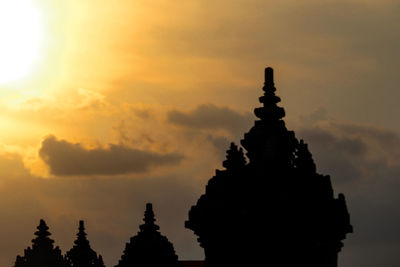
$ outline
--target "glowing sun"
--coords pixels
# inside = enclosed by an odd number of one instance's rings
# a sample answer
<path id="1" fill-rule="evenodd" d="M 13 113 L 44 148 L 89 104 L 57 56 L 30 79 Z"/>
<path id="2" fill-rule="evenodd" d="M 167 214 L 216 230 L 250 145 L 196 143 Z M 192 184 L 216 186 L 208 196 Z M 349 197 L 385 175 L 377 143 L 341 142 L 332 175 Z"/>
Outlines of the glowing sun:
<path id="1" fill-rule="evenodd" d="M 36 0 L 0 0 L 0 84 L 18 81 L 25 77 L 32 72 L 39 57 L 43 39 L 43 31 L 42 18 L 40 10 Z"/>

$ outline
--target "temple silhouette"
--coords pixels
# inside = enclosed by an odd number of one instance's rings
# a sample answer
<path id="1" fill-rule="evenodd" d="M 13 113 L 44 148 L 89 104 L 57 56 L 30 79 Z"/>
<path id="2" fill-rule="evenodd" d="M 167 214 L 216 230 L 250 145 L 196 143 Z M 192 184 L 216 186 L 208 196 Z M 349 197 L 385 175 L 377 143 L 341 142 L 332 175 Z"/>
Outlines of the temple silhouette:
<path id="1" fill-rule="evenodd" d="M 144 224 L 140 225 L 140 230 L 137 235 L 130 238 L 130 242 L 127 244 L 119 262 L 115 267 L 156 267 L 160 266 L 169 267 L 179 267 L 181 266 L 178 261 L 178 257 L 175 253 L 172 243 L 169 242 L 168 239 L 159 232 L 159 226 L 155 224 L 155 218 L 151 203 L 146 204 L 146 209 L 143 220 Z"/>
<path id="2" fill-rule="evenodd" d="M 102 256 L 97 254 L 91 247 L 86 235 L 84 225 L 84 221 L 80 221 L 76 240 L 74 242 L 74 246 L 63 256 L 59 247 L 53 247 L 54 240 L 48 238 L 51 234 L 48 227 L 42 218 L 36 232 L 35 231 L 36 238 L 32 240 L 33 245 L 24 250 L 24 256 L 17 256 L 14 267 L 105 267 Z M 138 234 L 130 238 L 130 242 L 126 243 L 125 249 L 118 264 L 114 267 L 161 267 L 181 267 L 198 266 L 199 261 L 187 261 L 179 262 L 172 244 L 168 239 L 159 232 L 159 226 L 155 224 L 155 218 L 151 203 L 147 203 L 144 218 L 144 224 L 140 225 Z"/>
<path id="3" fill-rule="evenodd" d="M 103 260 L 101 255 L 97 256 L 97 253 L 91 248 L 88 240 L 87 240 L 84 226 L 84 222 L 82 219 L 79 223 L 79 227 L 77 235 L 77 239 L 74 242 L 75 245 L 66 253 L 65 257 L 68 263 L 73 267 L 105 267 Z"/>
<path id="4" fill-rule="evenodd" d="M 67 267 L 69 266 L 67 262 L 61 252 L 58 246 L 56 247 L 53 246 L 54 240 L 48 237 L 52 234 L 48 230 L 49 228 L 46 224 L 44 220 L 40 220 L 40 223 L 35 233 L 36 237 L 32 241 L 32 246 L 24 250 L 24 256 L 17 256 L 16 258 L 15 267 Z"/>
<path id="5" fill-rule="evenodd" d="M 217 170 L 216 175 L 209 180 L 203 195 L 198 199 L 197 204 L 190 209 L 189 218 L 185 223 L 186 228 L 193 230 L 205 252 L 205 267 L 224 266 L 255 266 L 261 263 L 266 266 L 285 267 L 301 266 L 314 267 L 336 267 L 338 254 L 343 245 L 342 241 L 347 234 L 352 232 L 344 196 L 340 194 L 335 198 L 329 176 L 318 174 L 312 156 L 303 140 L 297 140 L 293 131 L 288 131 L 282 118 L 286 115 L 284 109 L 276 105 L 281 100 L 275 93 L 273 68 L 265 68 L 264 95 L 258 99 L 264 106 L 255 109 L 254 113 L 258 119 L 241 141 L 241 145 L 246 150 L 247 162 L 242 149 L 232 143 L 227 153 L 227 158 L 223 163 L 224 170 Z"/>
<path id="6" fill-rule="evenodd" d="M 264 106 L 255 109 L 254 113 L 258 119 L 241 141 L 242 148 L 232 142 L 227 152 L 226 159 L 222 164 L 225 170 L 216 170 L 216 175 L 209 180 L 204 193 L 190 210 L 185 227 L 193 231 L 205 253 L 205 261 L 179 261 L 171 242 L 159 232 L 159 226 L 155 224 L 155 218 L 151 203 L 147 203 L 144 217 L 144 224 L 140 225 L 138 234 L 130 238 L 116 267 L 201 267 L 256 266 L 261 265 L 279 267 L 337 267 L 338 254 L 343 246 L 342 240 L 353 231 L 343 193 L 335 197 L 329 176 L 318 174 L 312 156 L 305 142 L 296 138 L 294 132 L 287 129 L 283 120 L 285 113 L 284 109 L 278 106 L 280 99 L 275 93 L 273 68 L 265 68 L 264 95 L 258 99 Z M 84 222 L 80 221 L 76 240 L 73 247 L 63 256 L 59 248 L 53 246 L 54 241 L 49 238 L 50 233 L 44 220 L 40 220 L 36 237 L 32 242 L 32 246 L 25 249 L 23 256 L 17 256 L 14 267 L 105 267 L 102 257 L 91 248 L 84 229 Z"/>

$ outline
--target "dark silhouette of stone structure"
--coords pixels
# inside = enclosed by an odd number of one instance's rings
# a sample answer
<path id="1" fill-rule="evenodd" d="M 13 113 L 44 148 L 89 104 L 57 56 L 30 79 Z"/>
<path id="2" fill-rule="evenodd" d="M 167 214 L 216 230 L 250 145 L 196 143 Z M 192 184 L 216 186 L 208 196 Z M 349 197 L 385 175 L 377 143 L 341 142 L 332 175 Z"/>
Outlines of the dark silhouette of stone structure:
<path id="1" fill-rule="evenodd" d="M 101 255 L 98 256 L 96 252 L 90 247 L 90 244 L 86 236 L 84 225 L 84 221 L 82 219 L 79 223 L 79 229 L 77 234 L 77 238 L 74 242 L 75 245 L 66 253 L 66 259 L 71 267 L 105 267 L 103 260 Z"/>
<path id="2" fill-rule="evenodd" d="M 265 76 L 264 95 L 259 98 L 263 106 L 253 111 L 259 119 L 241 141 L 242 146 L 247 150 L 248 164 L 242 150 L 232 143 L 227 153 L 227 159 L 222 163 L 226 170 L 216 170 L 216 175 L 209 180 L 205 192 L 191 209 L 185 227 L 193 230 L 205 252 L 205 263 L 207 267 L 236 266 L 258 266 L 291 267 L 337 267 L 337 254 L 343 245 L 341 241 L 345 238 L 346 234 L 353 232 L 343 193 L 335 198 L 329 176 L 318 174 L 312 156 L 303 140 L 298 141 L 293 131 L 288 131 L 282 119 L 285 115 L 284 109 L 276 105 L 281 99 L 276 96 L 272 68 L 265 68 Z"/>
<path id="3" fill-rule="evenodd" d="M 24 256 L 17 256 L 16 261 L 14 266 L 17 267 L 67 267 L 68 265 L 63 256 L 59 247 L 54 247 L 53 245 L 54 241 L 48 237 L 52 234 L 47 230 L 49 229 L 44 220 L 41 219 L 38 228 L 37 226 L 38 231 L 35 232 L 36 238 L 32 240 L 32 247 L 28 247 L 24 252 Z"/>
<path id="4" fill-rule="evenodd" d="M 172 243 L 170 243 L 166 237 L 160 234 L 159 230 L 159 226 L 154 223 L 155 221 L 152 204 L 148 203 L 146 206 L 146 210 L 144 216 L 144 224 L 140 225 L 140 230 L 136 236 L 131 237 L 130 242 L 126 244 L 125 249 L 117 266 L 115 267 L 176 267 L 180 266 L 177 255 L 175 253 Z"/>

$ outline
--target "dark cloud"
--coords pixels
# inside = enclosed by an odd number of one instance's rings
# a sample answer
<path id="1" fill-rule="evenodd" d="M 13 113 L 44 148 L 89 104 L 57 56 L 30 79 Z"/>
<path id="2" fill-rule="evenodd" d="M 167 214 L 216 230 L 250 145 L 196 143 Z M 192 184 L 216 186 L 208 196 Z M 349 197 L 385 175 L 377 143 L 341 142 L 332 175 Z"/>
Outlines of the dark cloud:
<path id="1" fill-rule="evenodd" d="M 79 143 L 73 143 L 63 140 L 57 140 L 54 136 L 50 136 L 43 141 L 39 153 L 40 156 L 50 168 L 51 173 L 57 175 L 111 175 L 131 173 L 140 173 L 148 171 L 151 167 L 175 164 L 181 161 L 183 156 L 175 153 L 161 154 L 149 151 L 133 149 L 123 145 L 118 145 L 112 144 L 107 148 L 86 149 Z"/>
<path id="2" fill-rule="evenodd" d="M 207 139 L 213 146 L 214 147 L 217 154 L 221 160 L 224 160 L 226 156 L 226 152 L 229 148 L 229 146 L 232 141 L 225 137 L 221 136 L 216 136 L 211 135 L 207 136 Z"/>
<path id="3" fill-rule="evenodd" d="M 385 158 L 390 158 L 396 161 L 400 162 L 400 137 L 398 133 L 392 131 L 380 129 L 376 127 L 355 124 L 345 123 L 340 124 L 336 123 L 332 125 L 338 129 L 346 135 L 358 138 L 362 138 L 372 146 L 375 146 L 375 148 L 380 150 L 380 153 L 384 153 Z"/>
<path id="4" fill-rule="evenodd" d="M 312 128 L 300 130 L 297 135 L 308 143 L 317 165 L 318 170 L 323 173 L 334 175 L 337 182 L 347 182 L 360 179 L 363 175 L 362 166 L 359 165 L 360 160 L 367 151 L 367 146 L 361 139 L 347 136 L 339 136 L 327 130 L 316 127 Z"/>
<path id="5" fill-rule="evenodd" d="M 397 190 L 400 186 L 400 136 L 395 132 L 364 125 L 345 123 L 332 122 L 321 126 L 313 126 L 298 131 L 297 136 L 306 140 L 316 162 L 319 173 L 330 174 L 335 192 L 344 192 L 347 198 L 347 202 L 355 232 L 345 240 L 343 252 L 339 254 L 340 266 L 398 266 L 400 262 L 398 258 L 396 248 L 400 247 L 399 225 L 400 221 L 400 210 L 398 206 L 400 202 L 400 195 Z"/>
<path id="6" fill-rule="evenodd" d="M 189 112 L 184 112 L 177 110 L 172 110 L 168 112 L 168 122 L 177 125 L 190 128 L 201 129 L 223 129 L 235 133 L 240 132 L 246 129 L 250 124 L 253 119 L 251 114 L 249 113 L 242 114 L 230 108 L 226 107 L 219 107 L 212 104 L 204 104 L 197 107 L 193 110 Z"/>
<path id="7" fill-rule="evenodd" d="M 357 156 L 366 152 L 366 146 L 360 138 L 345 136 L 338 136 L 326 130 L 319 128 L 313 128 L 315 129 L 303 130 L 299 133 L 306 138 L 313 140 L 313 144 L 317 145 L 317 146 L 321 147 L 323 146 L 326 151 L 330 151 L 335 150 L 338 152 L 345 154 L 353 155 Z"/>
<path id="8" fill-rule="evenodd" d="M 319 121 L 328 119 L 328 111 L 325 109 L 321 107 L 306 115 L 300 115 L 299 119 L 301 120 L 302 124 L 311 125 Z"/>

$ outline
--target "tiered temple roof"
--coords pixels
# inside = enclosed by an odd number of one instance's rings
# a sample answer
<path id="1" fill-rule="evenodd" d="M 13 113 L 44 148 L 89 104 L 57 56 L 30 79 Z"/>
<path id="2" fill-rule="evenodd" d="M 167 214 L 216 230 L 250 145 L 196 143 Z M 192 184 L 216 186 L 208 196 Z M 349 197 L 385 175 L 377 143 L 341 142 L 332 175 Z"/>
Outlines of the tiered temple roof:
<path id="1" fill-rule="evenodd" d="M 215 176 L 210 179 L 206 187 L 206 192 L 199 199 L 196 205 L 191 208 L 185 226 L 194 231 L 205 252 L 206 267 L 220 266 L 253 265 L 263 261 L 267 266 L 284 267 L 302 266 L 313 267 L 337 267 L 337 255 L 343 245 L 341 241 L 352 229 L 343 194 L 334 195 L 329 176 L 318 174 L 312 156 L 303 140 L 296 139 L 294 132 L 287 129 L 282 119 L 285 115 L 285 110 L 277 105 L 281 99 L 276 95 L 272 68 L 265 68 L 264 95 L 259 98 L 263 106 L 254 110 L 255 115 L 259 118 L 241 142 L 249 162 L 245 160 L 242 150 L 233 143 L 227 153 L 227 160 L 222 163 L 226 170 L 217 170 Z"/>
<path id="2" fill-rule="evenodd" d="M 66 259 L 71 267 L 105 267 L 103 260 L 101 255 L 97 255 L 97 253 L 92 249 L 88 240 L 86 237 L 87 234 L 85 233 L 84 222 L 82 219 L 79 223 L 79 229 L 77 234 L 77 238 L 74 242 L 75 245 L 66 253 Z"/>
<path id="3" fill-rule="evenodd" d="M 36 238 L 32 240 L 32 247 L 28 247 L 24 252 L 24 256 L 17 256 L 16 261 L 14 266 L 17 267 L 68 267 L 67 263 L 62 255 L 61 251 L 58 246 L 54 248 L 53 243 L 55 242 L 48 237 L 52 234 L 47 230 L 49 229 L 44 220 L 42 218 L 38 227 L 37 226 L 38 231 L 35 232 Z"/>
<path id="4" fill-rule="evenodd" d="M 172 244 L 168 240 L 168 239 L 159 232 L 159 226 L 155 224 L 155 219 L 152 204 L 148 203 L 146 206 L 146 210 L 144 216 L 144 224 L 139 226 L 140 230 L 137 235 L 130 238 L 130 242 L 126 244 L 125 249 L 117 266 L 115 267 L 157 267 L 161 266 L 166 267 L 176 267 L 180 266 L 178 259 Z"/>

